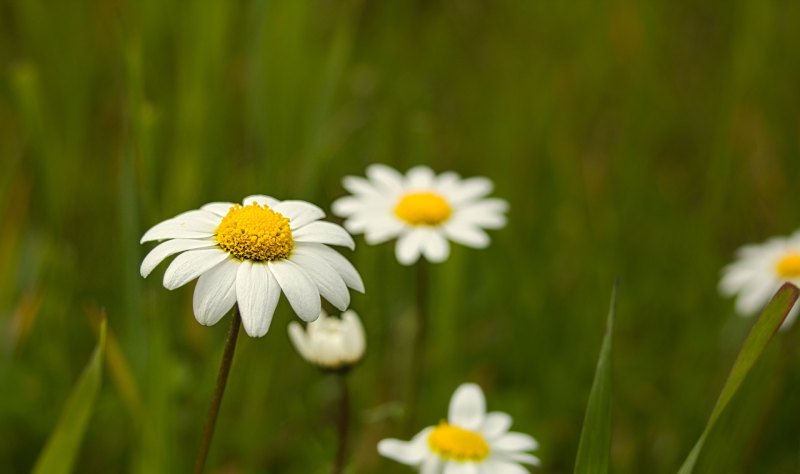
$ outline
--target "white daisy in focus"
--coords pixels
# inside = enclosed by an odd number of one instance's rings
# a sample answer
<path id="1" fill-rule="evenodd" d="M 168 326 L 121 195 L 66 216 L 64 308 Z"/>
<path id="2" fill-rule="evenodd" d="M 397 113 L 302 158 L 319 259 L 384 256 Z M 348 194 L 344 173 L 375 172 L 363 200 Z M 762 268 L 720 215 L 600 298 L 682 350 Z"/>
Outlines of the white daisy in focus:
<path id="1" fill-rule="evenodd" d="M 414 467 L 424 474 L 523 474 L 528 472 L 521 464 L 540 465 L 540 459 L 526 452 L 538 449 L 538 443 L 529 435 L 508 431 L 513 421 L 508 414 L 501 412 L 486 413 L 484 396 L 479 386 L 472 384 L 460 385 L 451 398 L 447 420 L 436 426 L 425 428 L 409 442 L 393 439 L 386 439 L 379 442 L 378 449 L 381 455 Z"/>
<path id="2" fill-rule="evenodd" d="M 410 265 L 417 261 L 422 254 L 430 262 L 443 262 L 449 255 L 449 240 L 474 248 L 486 248 L 491 241 L 484 229 L 497 229 L 505 226 L 508 203 L 501 199 L 484 197 L 493 190 L 493 183 L 483 176 L 464 179 L 454 172 L 446 172 L 436 176 L 430 168 L 423 166 L 412 167 L 404 176 L 394 169 L 380 164 L 372 164 L 366 170 L 367 178 L 348 176 L 343 179 L 343 186 L 353 195 L 340 198 L 333 203 L 332 207 L 335 214 L 346 218 L 345 227 L 353 234 L 363 233 L 368 244 L 378 244 L 398 237 L 395 249 L 396 257 L 401 264 Z"/>
<path id="3" fill-rule="evenodd" d="M 329 316 L 323 311 L 317 320 L 308 324 L 305 331 L 300 323 L 294 321 L 290 323 L 288 330 L 291 341 L 302 357 L 312 364 L 322 369 L 331 370 L 343 370 L 348 369 L 360 361 L 365 351 L 366 345 L 364 328 L 357 314 L 349 309 L 338 318 Z"/>
<path id="4" fill-rule="evenodd" d="M 294 312 L 305 321 L 316 321 L 321 311 L 320 295 L 341 310 L 345 310 L 351 301 L 348 287 L 363 293 L 364 289 L 361 277 L 349 261 L 327 245 L 343 246 L 353 249 L 355 244 L 347 231 L 336 224 L 320 221 L 325 215 L 320 208 L 307 202 L 296 200 L 279 201 L 269 196 L 255 195 L 244 198 L 243 205 L 217 202 L 208 204 L 157 224 L 145 233 L 140 242 L 165 240 L 150 251 L 141 264 L 140 273 L 146 278 L 158 264 L 171 255 L 179 254 L 165 270 L 163 285 L 170 291 L 198 278 L 193 299 L 194 315 L 201 325 L 214 325 L 237 303 L 245 330 L 251 337 L 260 337 L 267 333 L 280 296 L 283 292 Z"/>
<path id="5" fill-rule="evenodd" d="M 785 281 L 800 286 L 800 230 L 789 237 L 775 237 L 760 245 L 752 244 L 741 247 L 737 252 L 737 260 L 723 269 L 723 275 L 719 285 L 720 292 L 727 296 L 736 296 L 735 306 L 738 313 L 743 316 L 751 316 L 760 312 Z M 783 323 L 782 330 L 790 327 L 797 316 L 800 305 L 795 305 Z"/>

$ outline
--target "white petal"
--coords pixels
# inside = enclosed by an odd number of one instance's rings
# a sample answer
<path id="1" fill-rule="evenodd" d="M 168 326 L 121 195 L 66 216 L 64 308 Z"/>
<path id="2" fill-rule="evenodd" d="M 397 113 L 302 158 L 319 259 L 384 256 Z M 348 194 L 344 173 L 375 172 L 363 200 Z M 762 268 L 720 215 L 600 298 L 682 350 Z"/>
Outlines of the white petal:
<path id="1" fill-rule="evenodd" d="M 479 472 L 477 467 L 474 463 L 466 462 L 461 462 L 451 461 L 446 463 L 442 474 L 478 474 Z"/>
<path id="2" fill-rule="evenodd" d="M 455 205 L 468 202 L 485 196 L 491 192 L 493 188 L 493 183 L 488 179 L 484 177 L 474 177 L 463 180 L 455 190 L 447 196 L 449 201 Z"/>
<path id="3" fill-rule="evenodd" d="M 460 176 L 457 173 L 450 171 L 441 174 L 436 178 L 434 188 L 435 191 L 444 196 L 448 196 L 457 189 L 460 184 L 461 180 Z"/>
<path id="4" fill-rule="evenodd" d="M 413 445 L 409 442 L 402 441 L 397 439 L 384 439 L 379 442 L 377 446 L 379 453 L 383 456 L 408 465 L 413 465 L 421 462 L 427 451 Z"/>
<path id="5" fill-rule="evenodd" d="M 724 274 L 718 286 L 720 293 L 727 296 L 733 296 L 749 284 L 752 279 L 759 279 L 758 269 L 747 265 L 743 265 L 741 261 L 740 263 L 729 266 L 723 270 Z"/>
<path id="6" fill-rule="evenodd" d="M 523 463 L 532 465 L 536 466 L 540 465 L 540 459 L 533 455 L 526 453 L 514 452 L 512 453 L 501 453 L 501 457 L 508 460 L 513 461 L 517 463 Z"/>
<path id="7" fill-rule="evenodd" d="M 501 412 L 491 412 L 487 414 L 482 427 L 481 427 L 480 431 L 486 438 L 491 439 L 495 438 L 507 432 L 512 423 L 512 419 L 508 414 Z"/>
<path id="8" fill-rule="evenodd" d="M 350 302 L 350 295 L 347 286 L 337 271 L 321 257 L 303 254 L 299 254 L 295 252 L 289 258 L 290 261 L 299 265 L 314 282 L 319 290 L 319 294 L 341 311 L 346 310 Z"/>
<path id="9" fill-rule="evenodd" d="M 348 217 L 354 214 L 362 211 L 369 207 L 369 201 L 360 198 L 356 196 L 345 196 L 334 201 L 331 206 L 332 210 L 334 214 L 343 217 Z"/>
<path id="10" fill-rule="evenodd" d="M 363 212 L 353 215 L 344 222 L 344 227 L 352 234 L 356 234 L 363 233 L 372 226 L 375 221 L 374 213 Z"/>
<path id="11" fill-rule="evenodd" d="M 442 460 L 437 455 L 431 454 L 427 456 L 420 467 L 419 474 L 440 474 L 442 467 Z"/>
<path id="12" fill-rule="evenodd" d="M 306 225 L 292 232 L 293 239 L 298 242 L 310 242 L 348 247 L 352 250 L 356 247 L 351 235 L 345 229 L 338 225 L 329 222 L 317 221 Z"/>
<path id="13" fill-rule="evenodd" d="M 434 263 L 439 263 L 444 261 L 448 258 L 450 251 L 450 247 L 448 242 L 439 230 L 427 229 L 428 231 L 427 236 L 423 244 L 423 253 L 427 260 Z"/>
<path id="14" fill-rule="evenodd" d="M 297 351 L 304 359 L 309 360 L 310 358 L 310 350 L 308 337 L 301 324 L 295 321 L 291 321 L 288 328 L 289 337 Z"/>
<path id="15" fill-rule="evenodd" d="M 236 302 L 236 294 L 235 283 L 239 262 L 231 257 L 199 276 L 193 296 L 193 311 L 196 319 L 200 324 L 208 326 L 216 324 L 232 307 Z"/>
<path id="16" fill-rule="evenodd" d="M 444 471 L 442 471 L 442 474 L 479 474 L 478 468 L 475 464 L 470 462 L 465 462 L 451 461 L 444 465 Z"/>
<path id="17" fill-rule="evenodd" d="M 350 361 L 354 361 L 360 359 L 364 354 L 366 347 L 366 341 L 365 332 L 361 320 L 354 311 L 350 310 L 342 314 L 342 323 L 344 326 L 344 337 L 346 356 Z"/>
<path id="18" fill-rule="evenodd" d="M 483 472 L 487 474 L 529 474 L 528 470 L 516 463 L 498 459 L 488 459 L 482 466 Z"/>
<path id="19" fill-rule="evenodd" d="M 181 238 L 199 239 L 212 237 L 221 219 L 215 214 L 210 211 L 200 210 L 196 210 L 183 213 L 173 218 L 164 221 L 150 228 L 141 238 L 140 244 L 148 241 Z"/>
<path id="20" fill-rule="evenodd" d="M 382 194 L 377 190 L 374 187 L 368 180 L 360 177 L 350 176 L 346 176 L 342 182 L 344 188 L 353 194 L 361 197 L 382 198 Z"/>
<path id="21" fill-rule="evenodd" d="M 451 424 L 473 431 L 477 431 L 483 423 L 486 412 L 485 409 L 485 399 L 482 391 L 478 385 L 469 383 L 461 385 L 457 388 L 452 397 L 449 406 L 448 419 Z"/>
<path id="22" fill-rule="evenodd" d="M 395 248 L 395 254 L 398 262 L 404 265 L 410 265 L 416 262 L 421 254 L 426 234 L 425 229 L 416 228 L 410 230 L 398 238 Z"/>
<path id="23" fill-rule="evenodd" d="M 475 248 L 484 248 L 488 246 L 490 242 L 488 234 L 479 228 L 456 219 L 452 219 L 445 223 L 443 227 L 445 233 L 449 239 L 458 243 Z"/>
<path id="24" fill-rule="evenodd" d="M 412 190 L 429 190 L 433 188 L 435 176 L 432 170 L 426 166 L 415 166 L 406 172 L 406 188 Z"/>
<path id="25" fill-rule="evenodd" d="M 319 317 L 313 322 L 306 325 L 306 331 L 309 336 L 310 341 L 311 339 L 312 341 L 325 326 L 325 321 L 333 317 L 328 315 L 324 309 L 321 309 Z"/>
<path id="26" fill-rule="evenodd" d="M 508 203 L 500 199 L 486 199 L 477 202 L 468 204 L 456 210 L 454 215 L 454 219 L 485 228 L 497 229 L 506 225 L 506 218 L 504 214 L 508 208 Z"/>
<path id="27" fill-rule="evenodd" d="M 174 259 L 165 272 L 163 282 L 165 288 L 172 290 L 177 288 L 196 278 L 229 257 L 228 253 L 216 248 L 185 251 Z"/>
<path id="28" fill-rule="evenodd" d="M 294 230 L 319 219 L 325 217 L 324 211 L 316 205 L 304 201 L 294 200 L 286 200 L 279 203 L 272 207 L 272 209 L 290 219 L 290 229 Z"/>
<path id="29" fill-rule="evenodd" d="M 214 202 L 205 205 L 201 207 L 202 210 L 206 210 L 212 212 L 217 215 L 221 217 L 225 217 L 227 215 L 231 208 L 235 206 L 235 203 L 223 202 Z"/>
<path id="30" fill-rule="evenodd" d="M 406 226 L 403 222 L 391 216 L 384 216 L 381 218 L 375 220 L 365 232 L 365 241 L 371 245 L 376 245 L 392 239 L 398 236 Z"/>
<path id="31" fill-rule="evenodd" d="M 298 243 L 293 250 L 293 254 L 302 254 L 315 256 L 319 256 L 325 260 L 336 270 L 343 279 L 347 286 L 364 294 L 365 289 L 363 282 L 359 274 L 353 265 L 343 256 L 335 250 L 322 244 L 308 243 Z"/>
<path id="32" fill-rule="evenodd" d="M 250 337 L 261 337 L 268 332 L 280 294 L 280 290 L 277 282 L 268 269 L 266 264 L 245 259 L 239 266 L 236 278 L 236 288 L 237 300 L 244 329 Z"/>
<path id="33" fill-rule="evenodd" d="M 320 294 L 314 281 L 296 264 L 288 260 L 277 260 L 268 262 L 268 266 L 277 281 L 295 313 L 301 318 L 306 321 L 313 321 L 318 318 L 321 310 Z"/>
<path id="34" fill-rule="evenodd" d="M 249 205 L 255 203 L 263 206 L 267 206 L 271 208 L 279 203 L 280 201 L 270 196 L 262 195 L 250 195 L 243 200 L 243 205 Z"/>
<path id="35" fill-rule="evenodd" d="M 320 336 L 314 339 L 312 347 L 313 353 L 313 361 L 319 365 L 332 368 L 341 367 L 345 361 L 344 341 L 340 334 L 332 334 L 324 331 Z"/>
<path id="36" fill-rule="evenodd" d="M 403 177 L 397 170 L 382 164 L 373 164 L 367 167 L 366 174 L 378 190 L 382 191 L 385 194 L 399 194 L 403 192 Z"/>
<path id="37" fill-rule="evenodd" d="M 395 439 L 387 439 L 381 440 L 378 444 L 378 451 L 381 455 L 402 463 L 409 465 L 415 465 L 422 463 L 428 453 L 427 439 L 433 428 L 426 428 L 416 435 L 412 440 L 407 442 Z"/>
<path id="38" fill-rule="evenodd" d="M 216 242 L 208 239 L 204 240 L 192 239 L 173 239 L 161 243 L 152 249 L 143 260 L 140 269 L 141 276 L 146 277 L 151 273 L 154 268 L 166 258 L 177 253 L 189 250 L 217 247 Z"/>
<path id="39" fill-rule="evenodd" d="M 345 222 L 344 227 L 352 233 L 362 233 L 367 232 L 385 225 L 387 220 L 398 220 L 393 213 L 393 203 L 381 203 L 371 205 L 348 218 Z"/>
<path id="40" fill-rule="evenodd" d="M 538 444 L 533 437 L 523 433 L 510 432 L 493 441 L 491 447 L 494 449 L 506 451 L 528 451 L 538 449 Z"/>
<path id="41" fill-rule="evenodd" d="M 800 303 L 795 303 L 793 307 L 788 314 L 785 319 L 780 328 L 783 331 L 788 329 L 792 327 L 797 317 L 800 312 Z"/>
<path id="42" fill-rule="evenodd" d="M 773 295 L 778 290 L 779 284 L 770 278 L 765 281 L 758 280 L 749 285 L 741 291 L 736 301 L 737 312 L 746 316 L 753 315 L 761 311 Z"/>

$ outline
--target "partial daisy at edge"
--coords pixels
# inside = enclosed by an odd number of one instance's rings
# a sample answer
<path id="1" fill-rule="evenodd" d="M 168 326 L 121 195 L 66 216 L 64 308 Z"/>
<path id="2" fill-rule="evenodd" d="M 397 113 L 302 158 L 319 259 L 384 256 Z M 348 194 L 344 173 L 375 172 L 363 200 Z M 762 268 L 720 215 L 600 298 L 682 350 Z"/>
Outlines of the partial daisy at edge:
<path id="1" fill-rule="evenodd" d="M 357 270 L 347 259 L 329 246 L 356 247 L 351 236 L 342 226 L 321 220 L 326 214 L 317 206 L 301 200 L 279 200 L 265 195 L 252 195 L 244 199 L 242 204 L 223 202 L 208 203 L 197 210 L 188 211 L 153 226 L 141 237 L 141 242 L 162 241 L 145 256 L 140 269 L 141 277 L 147 277 L 157 265 L 169 257 L 177 254 L 164 273 L 163 286 L 171 291 L 197 279 L 193 300 L 193 311 L 198 323 L 209 326 L 215 324 L 237 304 L 246 333 L 254 338 L 267 334 L 280 295 L 284 294 L 293 311 L 306 322 L 317 320 L 321 311 L 321 297 L 343 312 L 350 304 L 349 288 L 364 293 L 363 282 Z"/>
<path id="2" fill-rule="evenodd" d="M 458 387 L 451 398 L 447 419 L 442 421 L 438 425 L 425 428 L 411 440 L 384 439 L 378 443 L 378 450 L 381 455 L 417 469 L 424 474 L 524 474 L 529 472 L 522 464 L 540 466 L 540 460 L 528 452 L 538 449 L 538 442 L 527 434 L 509 431 L 513 420 L 508 414 L 499 411 L 487 412 L 484 394 L 478 385 L 467 383 Z"/>
<path id="3" fill-rule="evenodd" d="M 747 317 L 757 315 L 767 304 L 783 283 L 787 282 L 800 286 L 800 230 L 787 237 L 774 237 L 761 244 L 748 244 L 738 249 L 735 261 L 724 268 L 718 289 L 724 296 L 735 297 L 735 307 L 738 314 Z M 800 310 L 800 305 L 795 304 L 781 327 L 784 331 L 793 324 Z"/>
<path id="4" fill-rule="evenodd" d="M 332 205 L 333 213 L 345 219 L 344 227 L 353 234 L 363 234 L 368 244 L 375 245 L 397 238 L 395 249 L 396 258 L 401 264 L 410 265 L 422 257 L 433 263 L 445 262 L 450 252 L 450 241 L 474 248 L 487 248 L 491 241 L 486 229 L 498 229 L 506 226 L 507 201 L 497 198 L 487 198 L 494 188 L 492 181 L 484 177 L 461 178 L 457 173 L 450 171 L 436 175 L 428 166 L 414 166 L 404 175 L 391 167 L 381 164 L 373 164 L 366 168 L 366 177 L 346 176 L 343 180 L 343 186 L 351 195 L 339 198 Z"/>

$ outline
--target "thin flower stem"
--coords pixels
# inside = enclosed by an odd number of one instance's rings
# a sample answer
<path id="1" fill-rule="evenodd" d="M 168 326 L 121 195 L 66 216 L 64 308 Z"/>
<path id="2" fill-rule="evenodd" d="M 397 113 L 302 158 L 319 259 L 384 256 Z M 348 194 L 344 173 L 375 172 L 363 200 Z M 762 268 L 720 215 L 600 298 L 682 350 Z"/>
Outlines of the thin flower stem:
<path id="1" fill-rule="evenodd" d="M 221 361 L 214 393 L 208 413 L 201 438 L 201 444 L 198 452 L 194 469 L 194 474 L 202 474 L 204 469 L 210 446 L 214 433 L 217 418 L 233 359 L 241 323 L 241 319 L 238 306 L 236 306 L 234 312 Z"/>
<path id="2" fill-rule="evenodd" d="M 339 403 L 339 410 L 337 421 L 337 429 L 338 445 L 336 457 L 332 472 L 332 474 L 342 474 L 346 465 L 350 417 L 350 397 L 347 379 L 347 373 L 343 372 L 335 374 L 340 386 Z"/>
<path id="3" fill-rule="evenodd" d="M 417 410 L 421 387 L 423 386 L 427 352 L 428 326 L 428 299 L 429 285 L 428 264 L 422 257 L 416 264 L 416 305 L 415 312 L 416 320 L 411 369 L 410 397 L 408 407 L 408 430 L 414 431 L 416 424 Z"/>

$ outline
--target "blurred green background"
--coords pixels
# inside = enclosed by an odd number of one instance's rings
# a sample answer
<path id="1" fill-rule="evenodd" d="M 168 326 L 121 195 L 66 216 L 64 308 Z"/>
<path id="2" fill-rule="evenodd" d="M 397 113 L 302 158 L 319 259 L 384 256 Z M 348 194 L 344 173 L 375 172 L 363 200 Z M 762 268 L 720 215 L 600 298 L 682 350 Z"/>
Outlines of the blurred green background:
<path id="1" fill-rule="evenodd" d="M 253 192 L 307 200 L 326 207 L 344 193 L 339 180 L 377 161 L 404 169 L 417 164 L 494 179 L 497 195 L 511 202 L 508 227 L 493 233 L 489 250 L 455 249 L 449 261 L 432 268 L 430 356 L 420 411 L 423 425 L 443 418 L 452 389 L 466 380 L 482 384 L 491 408 L 513 414 L 516 429 L 533 435 L 541 442 L 542 472 L 571 472 L 613 281 L 621 279 L 613 368 L 613 472 L 675 472 L 701 431 L 751 321 L 734 316 L 731 302 L 716 294 L 719 271 L 740 244 L 794 231 L 800 221 L 797 186 L 800 181 L 800 3 L 764 0 L 672 1 L 314 1 L 166 2 L 154 0 L 1 0 L 0 5 L 0 416 L 0 471 L 25 473 L 35 461 L 95 343 L 97 314 L 107 308 L 110 334 L 106 376 L 78 461 L 78 472 L 188 472 L 194 457 L 228 326 L 200 327 L 191 314 L 192 284 L 171 293 L 160 286 L 164 266 L 142 281 L 138 264 L 151 245 L 138 245 L 143 231 L 164 219 L 214 200 L 236 201 Z M 330 428 L 337 385 L 304 363 L 289 344 L 285 327 L 293 317 L 284 299 L 266 338 L 241 337 L 207 472 L 328 473 L 336 441 Z M 352 299 L 368 330 L 369 356 L 352 375 L 356 406 L 351 472 L 411 472 L 405 467 L 377 457 L 375 442 L 385 436 L 405 437 L 402 412 L 409 361 L 415 272 L 394 262 L 391 244 L 368 248 L 361 238 L 351 258 L 363 275 L 368 292 Z M 711 437 L 698 472 L 800 472 L 800 326 L 778 336 Z"/>

